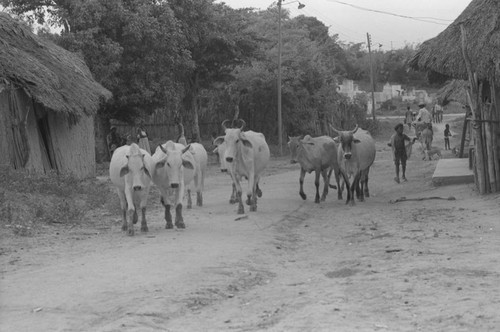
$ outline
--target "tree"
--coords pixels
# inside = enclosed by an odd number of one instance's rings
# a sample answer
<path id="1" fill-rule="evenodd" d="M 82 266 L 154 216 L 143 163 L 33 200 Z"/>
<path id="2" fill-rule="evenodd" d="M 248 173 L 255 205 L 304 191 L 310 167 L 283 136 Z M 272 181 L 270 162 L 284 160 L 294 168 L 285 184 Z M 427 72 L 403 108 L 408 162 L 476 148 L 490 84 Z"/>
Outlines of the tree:
<path id="1" fill-rule="evenodd" d="M 200 96 L 201 88 L 209 89 L 219 82 L 229 82 L 234 79 L 232 72 L 235 67 L 249 62 L 256 50 L 255 37 L 250 31 L 246 30 L 248 14 L 247 9 L 235 10 L 223 4 L 214 4 L 212 0 L 171 0 L 170 4 L 180 25 L 181 31 L 187 39 L 187 46 L 194 64 L 188 75 L 184 77 L 184 84 L 185 94 L 182 102 L 183 108 L 182 117 L 193 120 L 184 122 L 193 123 L 193 133 L 197 140 L 200 140 L 199 122 Z"/>

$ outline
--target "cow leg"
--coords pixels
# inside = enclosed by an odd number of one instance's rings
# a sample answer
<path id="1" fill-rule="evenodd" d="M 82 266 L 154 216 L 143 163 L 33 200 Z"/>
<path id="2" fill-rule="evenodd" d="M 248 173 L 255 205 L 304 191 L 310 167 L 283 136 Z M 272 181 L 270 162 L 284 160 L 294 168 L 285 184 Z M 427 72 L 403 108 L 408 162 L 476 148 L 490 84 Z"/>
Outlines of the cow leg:
<path id="1" fill-rule="evenodd" d="M 134 219 L 138 218 L 137 217 L 137 214 L 133 205 L 129 208 L 128 213 L 128 234 L 129 236 L 133 236 L 134 234 Z"/>
<path id="2" fill-rule="evenodd" d="M 343 198 L 343 194 L 342 194 L 344 187 L 344 183 L 340 184 L 341 179 L 340 178 L 340 173 L 339 171 L 335 171 L 334 173 L 337 185 L 338 199 L 338 200 L 342 200 Z"/>
<path id="3" fill-rule="evenodd" d="M 191 190 L 189 189 L 187 189 L 187 209 L 192 209 L 192 203 L 191 194 Z"/>
<path id="4" fill-rule="evenodd" d="M 125 193 L 119 190 L 117 190 L 118 195 L 120 200 L 120 204 L 122 212 L 122 231 L 127 231 L 128 227 L 127 220 L 127 201 L 125 195 Z"/>
<path id="5" fill-rule="evenodd" d="M 162 196 L 161 201 L 162 205 L 165 207 L 164 216 L 165 222 L 166 220 L 166 224 L 165 228 L 167 229 L 171 229 L 173 228 L 172 217 L 170 210 L 171 205 L 169 204 L 165 204 L 163 197 Z"/>
<path id="6" fill-rule="evenodd" d="M 133 224 L 136 224 L 138 221 L 138 215 L 136 210 L 134 210 L 133 219 Z"/>
<path id="7" fill-rule="evenodd" d="M 366 197 L 370 197 L 368 185 L 369 175 L 369 167 L 366 171 L 363 183 L 364 191 L 364 196 Z M 404 175 L 404 172 L 403 173 Z"/>
<path id="8" fill-rule="evenodd" d="M 236 193 L 236 187 L 233 181 L 232 188 L 232 192 L 229 202 L 230 204 L 234 204 L 238 202 L 237 196 Z"/>
<path id="9" fill-rule="evenodd" d="M 238 214 L 244 214 L 244 206 L 242 200 L 242 194 L 241 190 L 239 191 L 237 191 L 236 196 L 237 194 L 238 208 Z"/>
<path id="10" fill-rule="evenodd" d="M 306 171 L 302 168 L 301 168 L 299 180 L 300 188 L 299 193 L 302 199 L 305 200 L 306 200 L 306 195 L 303 190 L 303 187 L 304 179 Z"/>
<path id="11" fill-rule="evenodd" d="M 259 189 L 259 185 L 257 181 L 256 188 L 256 193 L 257 197 L 260 197 L 258 198 L 262 197 L 262 192 L 260 188 Z"/>
<path id="12" fill-rule="evenodd" d="M 250 198 L 251 201 L 250 210 L 254 212 L 257 211 L 257 201 L 258 201 L 256 193 L 258 188 L 258 182 L 260 179 L 260 177 L 258 177 L 254 179 L 254 182 L 252 190 L 252 194 Z"/>
<path id="13" fill-rule="evenodd" d="M 320 176 L 320 172 L 317 170 L 315 170 L 315 182 L 314 182 L 316 190 L 315 201 L 315 203 L 319 203 L 320 202 L 319 187 L 320 182 L 319 180 Z"/>
<path id="14" fill-rule="evenodd" d="M 351 194 L 351 188 L 348 176 L 346 175 L 344 171 L 342 171 L 340 172 L 343 178 L 344 182 L 344 184 L 341 186 L 343 187 L 345 183 L 346 192 L 347 193 L 346 204 L 349 204 L 350 202 L 353 198 Z"/>
<path id="15" fill-rule="evenodd" d="M 176 207 L 176 211 L 175 226 L 180 229 L 184 229 L 185 227 L 182 214 L 182 205 L 180 202 Z"/>
<path id="16" fill-rule="evenodd" d="M 353 206 L 355 205 L 354 192 L 356 189 L 356 193 L 360 195 L 359 200 L 362 201 L 364 200 L 362 193 L 359 188 L 360 176 L 360 172 L 358 172 L 358 174 L 354 177 L 353 182 L 351 186 L 351 200 L 350 205 Z"/>
<path id="17" fill-rule="evenodd" d="M 146 207 L 142 207 L 141 210 L 142 214 L 141 225 L 141 231 L 144 232 L 148 232 L 148 229 L 146 219 Z"/>
<path id="18" fill-rule="evenodd" d="M 328 173 L 328 169 L 326 169 L 322 171 L 322 173 L 324 184 L 324 188 L 323 193 L 321 199 L 321 201 L 325 201 L 328 193 L 329 181 L 330 177 Z"/>

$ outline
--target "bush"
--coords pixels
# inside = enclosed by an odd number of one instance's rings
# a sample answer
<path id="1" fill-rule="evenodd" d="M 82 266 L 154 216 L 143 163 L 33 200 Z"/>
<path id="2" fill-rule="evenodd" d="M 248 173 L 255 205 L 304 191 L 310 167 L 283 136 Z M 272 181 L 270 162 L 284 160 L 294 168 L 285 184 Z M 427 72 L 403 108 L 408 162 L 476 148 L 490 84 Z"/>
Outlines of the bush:
<path id="1" fill-rule="evenodd" d="M 0 220 L 3 225 L 12 229 L 16 235 L 28 236 L 32 235 L 34 226 L 41 222 L 47 224 L 70 224 L 82 222 L 87 211 L 98 208 L 112 209 L 106 205 L 116 197 L 109 187 L 108 182 L 95 179 L 80 180 L 70 175 L 59 174 L 52 172 L 45 174 L 35 174 L 22 170 L 15 170 L 3 166 L 0 170 L 0 206 Z"/>

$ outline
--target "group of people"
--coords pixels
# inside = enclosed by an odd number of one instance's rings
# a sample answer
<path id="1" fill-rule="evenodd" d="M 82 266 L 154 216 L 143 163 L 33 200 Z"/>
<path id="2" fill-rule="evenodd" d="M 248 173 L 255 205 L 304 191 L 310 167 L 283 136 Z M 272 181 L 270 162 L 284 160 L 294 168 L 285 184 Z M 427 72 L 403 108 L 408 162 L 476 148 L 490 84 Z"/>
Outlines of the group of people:
<path id="1" fill-rule="evenodd" d="M 412 140 L 408 135 L 404 134 L 404 124 L 399 122 L 394 129 L 396 132 L 391 138 L 391 142 L 390 144 L 393 150 L 396 176 L 394 180 L 398 183 L 400 183 L 400 167 L 401 165 L 402 180 L 407 182 L 406 173 L 406 162 L 409 156 L 407 154 L 407 149 L 408 143 L 412 145 L 414 141 L 419 138 L 420 131 L 416 130 L 416 138 Z M 427 110 L 424 103 L 419 103 L 419 109 L 418 114 L 414 114 L 411 110 L 410 106 L 408 106 L 405 115 L 404 123 L 407 123 L 409 130 L 414 122 L 421 123 L 422 128 L 427 128 L 433 131 L 432 125 L 433 121 L 437 123 L 442 122 L 443 108 L 437 103 L 434 105 L 432 113 Z M 444 136 L 445 150 L 450 150 L 450 137 L 452 136 L 449 124 L 445 124 Z"/>
<path id="2" fill-rule="evenodd" d="M 128 139 L 118 133 L 115 125 L 110 128 L 110 132 L 107 136 L 107 141 L 108 149 L 110 157 L 111 157 L 114 151 L 119 147 L 127 144 Z M 151 151 L 149 141 L 147 133 L 143 127 L 143 125 L 138 125 L 136 132 L 136 137 L 135 141 L 139 146 L 142 149 L 146 150 L 151 155 Z"/>

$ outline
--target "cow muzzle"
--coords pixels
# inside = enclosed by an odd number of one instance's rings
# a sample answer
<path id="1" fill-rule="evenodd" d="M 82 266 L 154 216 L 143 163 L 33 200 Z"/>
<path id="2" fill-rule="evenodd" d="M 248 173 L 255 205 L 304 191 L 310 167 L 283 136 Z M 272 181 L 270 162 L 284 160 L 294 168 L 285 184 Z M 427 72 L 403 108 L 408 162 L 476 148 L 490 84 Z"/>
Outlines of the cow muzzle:
<path id="1" fill-rule="evenodd" d="M 179 187 L 179 184 L 177 183 L 171 183 L 171 188 L 175 188 L 174 189 Z"/>
<path id="2" fill-rule="evenodd" d="M 233 157 L 226 157 L 226 161 L 230 163 L 234 162 L 233 161 Z"/>
<path id="3" fill-rule="evenodd" d="M 298 161 L 293 159 L 289 162 L 292 164 L 296 164 L 297 162 Z"/>
<path id="4" fill-rule="evenodd" d="M 142 186 L 133 186 L 133 190 L 136 191 L 141 191 L 142 190 Z"/>
<path id="5" fill-rule="evenodd" d="M 345 153 L 344 156 L 344 158 L 348 160 L 351 159 L 352 154 L 350 153 Z"/>
<path id="6" fill-rule="evenodd" d="M 226 173 L 227 171 L 227 169 L 221 169 L 221 172 Z"/>

